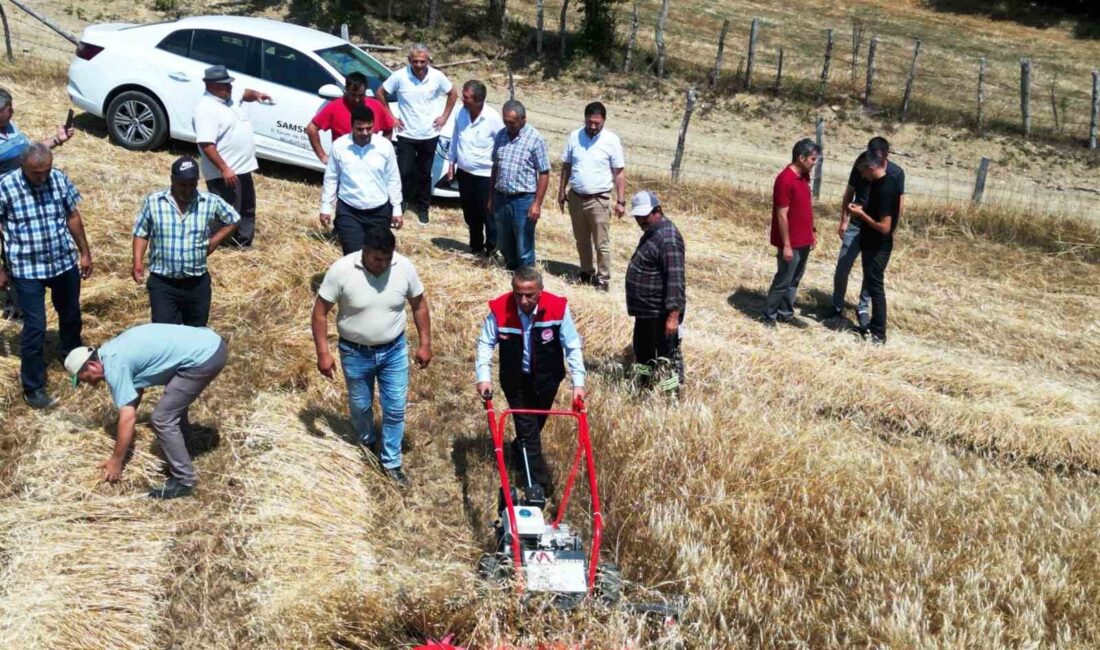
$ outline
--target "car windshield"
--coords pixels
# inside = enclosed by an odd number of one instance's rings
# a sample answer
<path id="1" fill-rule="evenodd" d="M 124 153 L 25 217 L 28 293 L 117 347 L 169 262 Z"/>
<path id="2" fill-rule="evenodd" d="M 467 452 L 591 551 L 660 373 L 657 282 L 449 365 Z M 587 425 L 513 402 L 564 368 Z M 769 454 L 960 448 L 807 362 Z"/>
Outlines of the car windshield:
<path id="1" fill-rule="evenodd" d="M 337 46 L 316 51 L 317 55 L 334 68 L 340 75 L 345 76 L 353 72 L 359 72 L 367 76 L 369 89 L 373 94 L 390 75 L 391 71 L 358 48 L 348 44 Z"/>

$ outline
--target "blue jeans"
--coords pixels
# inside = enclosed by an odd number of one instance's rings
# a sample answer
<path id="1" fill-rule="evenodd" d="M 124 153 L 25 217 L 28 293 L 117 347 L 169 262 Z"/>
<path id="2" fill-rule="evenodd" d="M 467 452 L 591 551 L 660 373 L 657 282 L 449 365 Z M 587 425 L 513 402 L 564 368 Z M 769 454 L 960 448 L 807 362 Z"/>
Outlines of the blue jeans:
<path id="1" fill-rule="evenodd" d="M 844 233 L 834 276 L 834 291 L 832 301 L 833 307 L 839 312 L 843 313 L 849 275 L 853 265 L 860 255 L 860 226 L 857 221 L 853 219 Z M 871 298 L 865 281 L 861 286 L 857 314 L 869 314 Z"/>
<path id="2" fill-rule="evenodd" d="M 379 385 L 379 399 L 382 411 L 382 440 L 381 463 L 386 470 L 402 466 L 401 447 L 404 433 L 409 363 L 406 340 L 403 334 L 393 343 L 371 348 L 355 345 L 342 340 L 339 345 L 344 375 L 347 386 L 350 416 L 353 427 L 362 444 L 371 445 L 377 440 L 373 416 L 373 397 L 375 378 Z"/>
<path id="3" fill-rule="evenodd" d="M 535 250 L 535 232 L 536 222 L 527 218 L 528 211 L 534 201 L 535 193 L 529 193 L 510 196 L 495 191 L 494 202 L 497 236 L 497 247 L 504 256 L 507 269 L 514 270 L 523 267 L 533 267 L 536 261 Z"/>
<path id="4" fill-rule="evenodd" d="M 81 278 L 78 264 L 67 271 L 49 279 L 30 279 L 11 277 L 12 289 L 24 314 L 20 349 L 21 361 L 20 379 L 25 393 L 29 393 L 46 387 L 46 367 L 43 348 L 46 330 L 45 292 L 48 287 L 51 293 L 51 301 L 58 316 L 59 326 L 59 341 L 58 356 L 63 360 L 71 350 L 81 345 L 82 323 L 79 298 L 80 294 Z"/>

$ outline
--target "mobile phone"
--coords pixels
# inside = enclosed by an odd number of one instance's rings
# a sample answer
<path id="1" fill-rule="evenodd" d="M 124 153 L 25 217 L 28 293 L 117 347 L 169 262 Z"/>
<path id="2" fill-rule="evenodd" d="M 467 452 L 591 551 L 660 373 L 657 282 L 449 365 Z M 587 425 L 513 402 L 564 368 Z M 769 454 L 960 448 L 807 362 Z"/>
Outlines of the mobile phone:
<path id="1" fill-rule="evenodd" d="M 72 128 L 74 120 L 74 110 L 70 108 L 68 111 L 66 120 L 63 127 L 67 130 Z"/>

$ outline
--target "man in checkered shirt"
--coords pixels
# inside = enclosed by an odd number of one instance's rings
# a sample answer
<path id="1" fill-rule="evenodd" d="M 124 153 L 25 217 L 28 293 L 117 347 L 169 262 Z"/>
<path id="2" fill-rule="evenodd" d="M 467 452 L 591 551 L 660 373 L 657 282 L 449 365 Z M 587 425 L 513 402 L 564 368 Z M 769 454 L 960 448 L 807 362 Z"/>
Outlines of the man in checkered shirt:
<path id="1" fill-rule="evenodd" d="M 207 267 L 207 257 L 236 230 L 241 217 L 231 206 L 217 195 L 197 190 L 200 166 L 192 157 L 184 156 L 174 162 L 171 169 L 171 185 L 169 189 L 154 192 L 146 196 L 134 226 L 132 278 L 139 284 L 145 282 L 144 256 L 148 248 L 150 261 L 147 288 L 149 292 L 152 322 L 203 327 L 207 325 L 211 301 L 211 282 Z"/>
<path id="2" fill-rule="evenodd" d="M 73 349 L 81 345 L 82 324 L 79 299 L 81 281 L 90 277 L 94 268 L 81 216 L 76 206 L 82 197 L 65 173 L 52 167 L 53 158 L 49 148 L 41 143 L 33 143 L 22 153 L 21 170 L 0 178 L 0 231 L 5 252 L 10 264 L 10 275 L 0 268 L 0 288 L 12 287 L 24 312 L 20 353 L 21 359 L 20 377 L 26 402 L 33 408 L 42 409 L 56 405 L 57 400 L 50 397 L 46 389 L 46 368 L 43 347 L 46 326 L 45 293 L 48 288 L 59 320 L 59 356 L 62 360 Z"/>
<path id="3" fill-rule="evenodd" d="M 541 206 L 548 186 L 550 166 L 547 144 L 539 132 L 526 124 L 526 112 L 523 104 L 515 100 L 508 100 L 502 107 L 501 114 L 505 127 L 496 136 L 492 158 L 491 185 L 494 191 L 489 200 L 489 213 L 495 215 L 497 230 L 497 246 L 503 255 L 508 269 L 513 270 L 523 267 L 535 267 L 535 226 L 541 215 Z"/>

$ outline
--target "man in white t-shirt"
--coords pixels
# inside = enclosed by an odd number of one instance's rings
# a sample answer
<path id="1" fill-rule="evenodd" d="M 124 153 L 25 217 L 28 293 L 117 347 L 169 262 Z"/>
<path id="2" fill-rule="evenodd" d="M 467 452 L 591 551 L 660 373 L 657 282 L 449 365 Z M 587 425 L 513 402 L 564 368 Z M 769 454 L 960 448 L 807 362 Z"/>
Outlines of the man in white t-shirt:
<path id="1" fill-rule="evenodd" d="M 496 233 L 495 220 L 488 210 L 491 187 L 492 157 L 496 136 L 505 126 L 497 111 L 485 103 L 487 92 L 485 85 L 480 80 L 469 80 L 462 86 L 462 106 L 456 118 L 449 150 L 448 180 L 457 178 L 463 215 L 469 231 L 469 242 L 471 253 L 491 259 L 496 249 Z"/>
<path id="2" fill-rule="evenodd" d="M 361 444 L 373 448 L 378 439 L 373 420 L 373 387 L 377 378 L 382 415 L 380 461 L 385 474 L 403 487 L 410 485 L 402 467 L 401 444 L 403 440 L 409 364 L 405 332 L 406 327 L 405 304 L 410 304 L 419 336 L 419 345 L 414 357 L 420 368 L 426 368 L 432 359 L 429 309 L 423 286 L 413 265 L 406 257 L 395 253 L 395 237 L 389 229 L 375 224 L 366 231 L 362 251 L 341 257 L 326 272 L 313 308 L 311 324 L 319 372 L 333 379 L 335 362 L 329 350 L 327 316 L 334 305 L 338 305 L 337 326 L 342 367 L 347 387 L 351 421 Z"/>
<path id="3" fill-rule="evenodd" d="M 558 196 L 560 210 L 568 203 L 581 269 L 579 281 L 605 291 L 609 290 L 610 270 L 610 216 L 612 211 L 611 192 L 615 195 L 614 211 L 619 218 L 625 213 L 625 161 L 622 144 L 617 135 L 605 129 L 606 107 L 599 101 L 587 104 L 585 111 L 585 126 L 570 133 L 566 142 L 562 159 L 563 165 Z M 593 264 L 593 248 L 596 254 L 596 265 Z"/>
<path id="4" fill-rule="evenodd" d="M 201 158 L 202 173 L 209 191 L 219 196 L 233 207 L 241 217 L 238 228 L 232 237 L 233 242 L 244 249 L 253 245 L 255 226 L 255 191 L 251 173 L 258 168 L 253 131 L 248 110 L 241 104 L 256 101 L 270 103 L 272 98 L 264 93 L 248 89 L 235 98 L 232 86 L 234 80 L 222 64 L 206 68 L 203 79 L 206 90 L 194 109 L 193 127 Z"/>
<path id="5" fill-rule="evenodd" d="M 457 91 L 444 73 L 429 65 L 430 55 L 426 45 L 419 43 L 411 47 L 408 56 L 408 66 L 392 74 L 377 91 L 378 99 L 389 112 L 389 102 L 396 92 L 401 117 L 395 119 L 397 137 L 395 146 L 401 173 L 405 208 L 413 210 L 422 226 L 428 224 L 432 171 L 440 131 L 448 120 L 458 97 Z M 437 98 L 446 94 L 446 102 L 442 115 L 437 112 Z"/>

